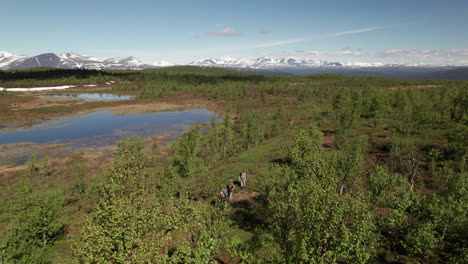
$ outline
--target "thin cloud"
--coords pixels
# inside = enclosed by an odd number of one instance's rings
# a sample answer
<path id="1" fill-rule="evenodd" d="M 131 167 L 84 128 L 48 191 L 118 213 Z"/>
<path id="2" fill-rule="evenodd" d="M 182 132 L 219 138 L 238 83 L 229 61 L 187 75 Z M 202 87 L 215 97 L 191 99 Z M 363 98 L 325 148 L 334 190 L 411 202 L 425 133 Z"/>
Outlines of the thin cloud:
<path id="1" fill-rule="evenodd" d="M 328 53 L 327 56 L 332 57 L 369 57 L 370 55 L 371 54 L 364 52 L 350 49 L 348 50 L 344 50 L 332 53 Z"/>
<path id="2" fill-rule="evenodd" d="M 305 55 L 303 56 L 326 56 L 326 53 L 318 51 L 310 51 L 302 53 Z"/>
<path id="3" fill-rule="evenodd" d="M 272 33 L 272 31 L 270 30 L 261 30 L 263 31 L 259 31 L 259 34 L 263 35 L 267 35 Z"/>
<path id="4" fill-rule="evenodd" d="M 234 36 L 239 35 L 235 29 L 231 28 L 225 28 L 221 30 L 207 32 L 208 35 L 221 36 Z"/>
<path id="5" fill-rule="evenodd" d="M 372 27 L 368 28 L 365 28 L 349 31 L 340 32 L 328 34 L 324 36 L 330 37 L 335 36 L 339 36 L 355 34 L 360 33 L 374 31 L 382 28 L 379 27 Z"/>
<path id="6" fill-rule="evenodd" d="M 310 51 L 298 50 L 294 52 L 288 53 L 287 54 L 288 56 L 309 57 L 370 57 L 371 55 L 366 52 L 361 51 L 363 50 L 358 51 L 351 48 L 348 48 L 344 49 L 339 50 L 341 51 L 332 52 Z"/>
<path id="7" fill-rule="evenodd" d="M 258 48 L 260 48 L 271 47 L 283 45 L 296 43 L 303 42 L 307 39 L 292 39 L 280 41 L 271 42 L 267 42 L 254 45 L 247 46 L 243 47 L 248 49 L 251 48 L 253 49 Z"/>
<path id="8" fill-rule="evenodd" d="M 376 54 L 376 57 L 387 58 L 404 58 L 408 57 L 417 58 L 468 58 L 468 49 L 462 50 L 453 50 L 447 51 L 443 49 L 421 50 L 408 50 L 394 49 L 392 50 L 388 50 L 382 51 Z"/>
<path id="9" fill-rule="evenodd" d="M 300 38 L 284 40 L 282 41 L 268 42 L 252 45 L 246 46 L 243 48 L 260 48 L 271 47 L 290 44 L 302 42 L 310 40 L 315 40 L 327 38 L 332 37 L 355 34 L 373 31 L 380 29 L 382 28 L 380 27 L 371 27 L 367 28 L 363 28 L 355 30 L 349 31 L 339 32 L 322 35 L 317 36 L 313 37 Z"/>

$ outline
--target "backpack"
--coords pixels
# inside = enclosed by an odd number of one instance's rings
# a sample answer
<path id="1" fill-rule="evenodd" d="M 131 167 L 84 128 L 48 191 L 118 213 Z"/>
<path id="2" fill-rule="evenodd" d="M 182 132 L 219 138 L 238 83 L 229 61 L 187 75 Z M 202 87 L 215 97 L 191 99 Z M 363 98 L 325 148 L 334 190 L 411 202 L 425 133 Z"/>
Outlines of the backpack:
<path id="1" fill-rule="evenodd" d="M 233 185 L 229 185 L 225 188 L 227 188 L 228 192 L 232 192 L 234 188 L 234 186 Z"/>

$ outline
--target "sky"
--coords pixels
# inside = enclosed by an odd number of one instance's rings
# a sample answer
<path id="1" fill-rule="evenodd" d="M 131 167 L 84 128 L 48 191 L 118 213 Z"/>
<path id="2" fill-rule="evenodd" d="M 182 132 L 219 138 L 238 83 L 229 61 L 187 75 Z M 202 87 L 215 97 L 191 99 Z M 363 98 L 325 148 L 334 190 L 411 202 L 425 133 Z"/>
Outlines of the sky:
<path id="1" fill-rule="evenodd" d="M 134 0 L 130 1 L 84 0 L 75 1 L 57 0 L 16 0 L 1 2 L 0 50 L 20 55 L 36 55 L 49 52 L 74 52 L 103 58 L 134 56 L 140 60 L 149 63 L 162 60 L 180 64 L 189 63 L 200 58 L 235 57 L 249 58 L 268 57 L 286 57 L 309 58 L 341 62 L 367 62 L 446 65 L 468 65 L 468 0 L 403 0 L 381 1 L 375 0 L 343 1 L 247 0 L 225 1 L 198 0 L 182 1 Z"/>

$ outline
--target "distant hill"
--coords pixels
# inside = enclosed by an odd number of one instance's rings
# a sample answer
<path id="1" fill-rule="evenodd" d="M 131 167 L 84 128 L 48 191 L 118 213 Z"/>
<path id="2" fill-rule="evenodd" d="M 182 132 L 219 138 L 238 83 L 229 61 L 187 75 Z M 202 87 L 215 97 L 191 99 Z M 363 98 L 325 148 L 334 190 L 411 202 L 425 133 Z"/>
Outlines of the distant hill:
<path id="1" fill-rule="evenodd" d="M 463 80 L 467 81 L 468 79 L 468 67 L 464 67 L 466 68 L 451 69 L 453 70 L 438 71 L 429 73 L 423 75 L 421 79 L 440 80 Z"/>

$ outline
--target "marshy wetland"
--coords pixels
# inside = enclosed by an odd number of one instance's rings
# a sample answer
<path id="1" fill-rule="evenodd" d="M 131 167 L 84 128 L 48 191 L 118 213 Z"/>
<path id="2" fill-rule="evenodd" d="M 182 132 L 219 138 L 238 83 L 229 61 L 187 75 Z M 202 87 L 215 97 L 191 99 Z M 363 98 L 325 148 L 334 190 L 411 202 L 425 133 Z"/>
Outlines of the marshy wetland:
<path id="1" fill-rule="evenodd" d="M 14 92 L 11 96 L 27 98 L 25 103 L 9 105 L 12 109 L 21 110 L 27 109 L 32 112 L 37 108 L 46 107 L 68 107 L 83 104 L 90 102 L 98 103 L 114 101 L 126 101 L 126 104 L 117 106 L 109 105 L 109 107 L 92 105 L 88 108 L 84 107 L 77 113 L 57 115 L 51 114 L 39 119 L 25 121 L 25 117 L 0 124 L 0 164 L 17 164 L 26 162 L 29 157 L 34 154 L 40 157 L 64 157 L 75 152 L 92 151 L 97 148 L 108 147 L 115 144 L 119 140 L 127 136 L 139 136 L 147 139 L 160 137 L 164 136 L 166 143 L 174 139 L 195 123 L 208 124 L 213 117 L 218 122 L 220 118 L 217 114 L 199 105 L 182 102 L 166 103 L 155 103 L 143 102 L 143 106 L 131 101 L 135 97 L 131 95 L 107 93 L 89 93 L 94 90 L 101 91 L 94 85 L 83 85 L 81 89 L 75 88 L 73 93 L 69 93 L 62 90 L 48 90 L 49 93 Z M 104 88 L 109 91 L 109 86 Z"/>
<path id="2" fill-rule="evenodd" d="M 11 162 L 20 163 L 26 162 L 29 156 L 36 153 L 40 157 L 47 156 L 56 157 L 86 150 L 114 145 L 118 141 L 127 136 L 139 136 L 143 138 L 149 138 L 169 135 L 168 140 L 173 140 L 180 135 L 193 124 L 198 123 L 208 124 L 216 114 L 205 109 L 191 109 L 185 110 L 126 114 L 117 114 L 109 110 L 103 110 L 87 113 L 48 118 L 37 122 L 38 124 L 28 127 L 11 128 L 4 131 L 0 130 L 0 144 L 5 150 L 0 150 L 0 159 L 5 163 Z M 55 155 L 49 151 L 42 153 L 37 150 L 46 149 L 48 145 L 63 146 L 54 148 Z M 8 123 L 5 127 L 11 127 Z M 218 121 L 219 117 L 214 118 Z"/>
<path id="3" fill-rule="evenodd" d="M 115 70 L 111 71 L 40 69 L 24 71 L 0 71 L 0 87 L 74 86 L 65 90 L 23 91 L 0 91 L 0 249 L 0 262 L 47 263 L 378 263 L 463 263 L 467 256 L 466 235 L 468 203 L 467 189 L 468 81 L 450 81 L 407 80 L 367 76 L 353 77 L 323 74 L 300 76 L 263 76 L 215 68 L 171 67 L 139 71 Z M 219 200 L 218 195 L 231 179 L 237 187 L 230 201 Z M 242 189 L 237 183 L 239 172 L 247 171 L 247 186 Z"/>

